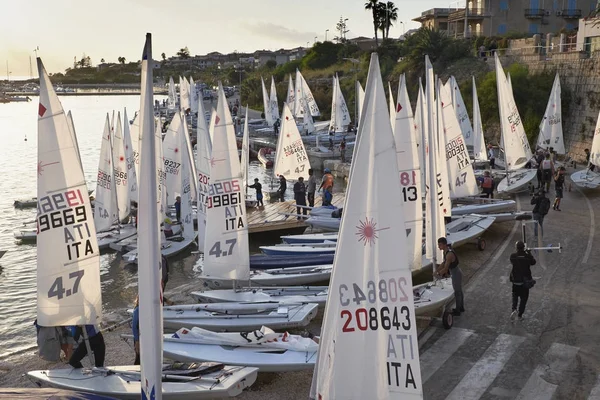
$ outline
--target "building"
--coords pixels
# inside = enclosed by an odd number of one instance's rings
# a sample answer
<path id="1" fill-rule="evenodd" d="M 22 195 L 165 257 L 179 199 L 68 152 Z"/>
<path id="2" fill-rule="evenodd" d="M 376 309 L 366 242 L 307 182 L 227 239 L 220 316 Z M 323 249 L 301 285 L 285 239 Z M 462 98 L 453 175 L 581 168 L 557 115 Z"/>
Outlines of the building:
<path id="1" fill-rule="evenodd" d="M 376 49 L 376 42 L 374 38 L 359 36 L 359 37 L 348 39 L 348 43 L 349 42 L 358 46 L 360 50 L 364 51 L 368 51 Z M 378 40 L 382 40 L 381 38 Z"/>
<path id="2" fill-rule="evenodd" d="M 594 17 L 595 18 L 583 19 L 580 20 L 577 34 L 577 43 L 576 47 L 578 51 L 583 51 L 589 54 L 600 51 L 600 18 Z"/>
<path id="3" fill-rule="evenodd" d="M 596 8 L 597 0 L 472 0 L 468 0 L 468 8 L 448 9 L 433 9 L 423 12 L 421 16 L 412 20 L 422 23 L 422 27 L 428 27 L 441 30 L 447 30 L 449 35 L 456 37 L 464 37 L 466 28 L 468 36 L 479 35 L 490 36 L 503 35 L 508 33 L 537 34 L 557 33 L 562 30 L 573 30 L 577 27 L 578 19 L 589 15 Z"/>

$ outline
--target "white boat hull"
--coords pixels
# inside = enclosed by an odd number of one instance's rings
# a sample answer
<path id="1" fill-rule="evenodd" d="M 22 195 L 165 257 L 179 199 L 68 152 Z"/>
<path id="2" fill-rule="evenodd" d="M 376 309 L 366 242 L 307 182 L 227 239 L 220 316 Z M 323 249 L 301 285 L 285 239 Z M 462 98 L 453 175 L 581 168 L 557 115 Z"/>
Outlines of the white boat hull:
<path id="1" fill-rule="evenodd" d="M 192 292 L 190 295 L 201 302 L 215 303 L 218 302 L 242 302 L 246 303 L 265 302 L 294 303 L 312 303 L 324 305 L 327 299 L 328 286 L 310 286 L 306 287 L 263 288 L 259 287 L 233 290 L 214 290 L 202 292 Z"/>
<path id="2" fill-rule="evenodd" d="M 162 243 L 161 250 L 161 254 L 167 258 L 172 257 L 184 251 L 195 242 L 195 237 L 192 239 L 185 239 L 181 241 L 172 241 L 168 240 Z M 126 253 L 122 257 L 124 261 L 131 263 L 138 263 L 138 252 L 137 248 Z"/>
<path id="3" fill-rule="evenodd" d="M 536 169 L 523 169 L 512 172 L 498 184 L 497 189 L 497 193 L 516 193 L 526 191 L 530 182 L 536 178 Z"/>
<path id="4" fill-rule="evenodd" d="M 272 304 L 270 309 L 256 310 L 235 310 L 231 312 L 225 309 L 221 311 L 212 311 L 206 310 L 200 305 L 194 308 L 181 308 L 171 307 L 163 309 L 163 324 L 165 329 L 176 330 L 184 328 L 198 327 L 215 331 L 248 331 L 258 329 L 265 325 L 275 330 L 304 327 L 317 315 L 318 304 L 290 304 L 284 305 Z M 246 308 L 254 306 L 250 303 Z"/>
<path id="5" fill-rule="evenodd" d="M 24 243 L 36 243 L 37 241 L 37 234 L 36 230 L 31 230 L 27 229 L 25 230 L 17 230 L 13 233 L 16 240 L 19 240 Z"/>
<path id="6" fill-rule="evenodd" d="M 133 236 L 137 234 L 137 228 L 133 225 L 126 225 L 121 228 L 120 231 L 116 230 L 105 232 L 99 233 L 97 234 L 98 246 L 100 250 L 103 250 L 109 248 L 111 243 L 115 243 Z"/>
<path id="7" fill-rule="evenodd" d="M 281 236 L 281 240 L 285 243 L 292 244 L 301 244 L 318 243 L 322 243 L 326 241 L 330 241 L 337 242 L 338 237 L 338 233 L 329 232 L 331 233 L 306 234 L 298 235 L 293 235 Z"/>
<path id="8" fill-rule="evenodd" d="M 461 204 L 451 208 L 451 215 L 455 216 L 471 214 L 482 214 L 493 213 L 508 212 L 516 210 L 516 202 L 513 200 L 485 201 L 484 199 L 481 199 L 481 203 L 475 204 Z"/>
<path id="9" fill-rule="evenodd" d="M 571 179 L 576 186 L 583 188 L 594 189 L 600 186 L 600 174 L 596 172 L 587 169 L 579 171 L 572 174 Z"/>
<path id="10" fill-rule="evenodd" d="M 454 294 L 450 277 L 433 282 L 430 282 L 413 287 L 414 302 L 416 315 L 422 315 L 439 310 L 453 298 Z"/>
<path id="11" fill-rule="evenodd" d="M 141 394 L 140 371 L 140 366 L 119 366 L 106 369 L 59 369 L 35 371 L 28 372 L 28 377 L 39 386 L 59 388 L 115 397 L 128 400 L 140 399 Z M 236 396 L 255 382 L 258 372 L 258 368 L 231 366 L 226 366 L 222 371 L 202 375 L 202 379 L 178 382 L 162 382 L 162 399 L 185 400 L 223 398 Z M 115 373 L 107 375 L 107 370 Z"/>

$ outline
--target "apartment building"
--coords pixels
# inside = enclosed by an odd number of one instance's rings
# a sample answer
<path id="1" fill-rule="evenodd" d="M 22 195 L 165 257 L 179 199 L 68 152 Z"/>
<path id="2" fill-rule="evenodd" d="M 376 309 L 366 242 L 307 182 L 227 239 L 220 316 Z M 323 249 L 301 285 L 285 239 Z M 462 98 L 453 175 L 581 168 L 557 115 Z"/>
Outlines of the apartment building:
<path id="1" fill-rule="evenodd" d="M 488 36 L 503 35 L 510 32 L 532 34 L 556 33 L 563 29 L 572 30 L 578 26 L 578 20 L 589 15 L 596 9 L 597 0 L 467 0 L 467 7 L 455 9 L 433 9 L 423 12 L 421 16 L 412 20 L 419 22 L 424 26 L 442 30 L 447 30 L 449 35 L 456 37 L 463 37 L 466 31 L 468 36 Z"/>

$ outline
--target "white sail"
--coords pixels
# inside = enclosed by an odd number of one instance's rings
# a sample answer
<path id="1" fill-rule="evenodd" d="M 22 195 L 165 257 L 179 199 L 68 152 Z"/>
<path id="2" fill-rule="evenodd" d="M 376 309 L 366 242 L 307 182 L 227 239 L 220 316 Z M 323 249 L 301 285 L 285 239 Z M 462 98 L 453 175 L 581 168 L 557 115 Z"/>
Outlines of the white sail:
<path id="1" fill-rule="evenodd" d="M 549 147 L 553 147 L 554 151 L 559 154 L 565 154 L 565 149 L 563 137 L 561 103 L 561 92 L 560 79 L 557 72 L 553 85 L 551 93 L 544 116 L 540 124 L 537 146 L 544 149 L 548 149 Z"/>
<path id="2" fill-rule="evenodd" d="M 600 113 L 599 113 L 597 121 L 595 128 L 590 154 L 590 159 L 589 164 L 592 164 L 596 166 L 600 166 Z"/>
<path id="3" fill-rule="evenodd" d="M 162 400 L 162 336 L 163 332 L 161 270 L 160 246 L 157 203 L 159 200 L 157 196 L 157 171 L 160 167 L 157 155 L 157 148 L 155 122 L 153 108 L 153 81 L 152 68 L 151 35 L 147 34 L 142 60 L 141 81 L 140 130 L 141 134 L 142 157 L 140 163 L 140 177 L 138 219 L 138 258 L 139 319 L 141 332 L 140 339 L 142 398 Z"/>
<path id="4" fill-rule="evenodd" d="M 165 158 L 163 152 L 163 145 L 161 125 L 159 119 L 155 117 L 155 125 L 154 136 L 156 143 L 156 149 L 157 177 L 158 181 L 157 190 L 158 201 L 157 205 L 158 215 L 158 223 L 161 224 L 166 217 L 168 193 L 167 192 L 167 178 Z M 174 203 L 175 199 L 174 196 L 172 202 Z"/>
<path id="5" fill-rule="evenodd" d="M 361 118 L 362 108 L 364 103 L 365 93 L 359 81 L 356 81 L 356 90 L 357 108 L 356 113 L 357 117 L 356 126 L 357 128 L 359 126 L 360 118 Z"/>
<path id="6" fill-rule="evenodd" d="M 81 168 L 83 169 L 78 142 L 73 119 L 71 111 L 67 112 L 67 116 L 69 127 L 69 131 L 72 136 L 73 142 L 75 146 L 77 153 L 77 157 L 78 157 Z"/>
<path id="7" fill-rule="evenodd" d="M 510 93 L 513 98 L 514 98 L 514 95 L 512 85 L 510 74 L 511 73 L 507 73 L 506 75 L 507 79 L 507 85 Z"/>
<path id="8" fill-rule="evenodd" d="M 214 132 L 214 128 L 217 114 L 216 109 L 213 107 L 211 111 L 211 117 L 208 130 L 210 139 L 212 144 Z"/>
<path id="9" fill-rule="evenodd" d="M 434 78 L 433 69 L 428 56 L 425 56 L 426 74 L 426 88 L 424 92 L 424 101 L 425 107 L 422 113 L 422 119 L 421 123 L 424 128 L 426 173 L 427 186 L 426 197 L 426 259 L 441 260 L 443 255 L 437 246 L 437 239 L 445 235 L 444 211 L 450 208 L 449 196 L 444 191 L 445 186 L 447 191 L 447 182 L 439 161 L 443 155 L 438 149 L 439 144 L 438 133 L 440 128 L 436 116 L 440 112 L 435 108 L 440 106 L 440 102 L 434 99 Z"/>
<path id="10" fill-rule="evenodd" d="M 168 128 L 162 143 L 162 148 L 164 159 L 164 170 L 166 177 L 167 205 L 173 205 L 177 196 L 181 195 L 181 177 L 182 151 L 181 144 L 185 143 L 182 137 L 184 133 L 184 117 L 179 113 L 175 113 Z"/>
<path id="11" fill-rule="evenodd" d="M 171 110 L 175 109 L 177 96 L 176 90 L 174 82 L 172 75 L 169 79 L 168 96 L 168 108 Z"/>
<path id="12" fill-rule="evenodd" d="M 275 121 L 273 118 L 270 100 L 270 97 L 267 91 L 263 78 L 261 77 L 262 90 L 263 98 L 263 103 L 265 119 L 266 122 L 269 127 L 272 127 Z"/>
<path id="13" fill-rule="evenodd" d="M 483 130 L 481 117 L 477 93 L 476 85 L 474 76 L 472 77 L 473 85 L 473 149 L 474 159 L 478 161 L 486 161 L 488 160 Z"/>
<path id="14" fill-rule="evenodd" d="M 300 177 L 307 177 L 310 164 L 305 148 L 294 118 L 288 106 L 284 103 L 281 133 L 279 136 L 275 155 L 274 172 L 275 176 L 283 175 L 288 180 L 296 180 Z"/>
<path id="15" fill-rule="evenodd" d="M 137 113 L 134 117 L 133 122 L 130 126 L 130 133 L 132 153 L 135 166 L 136 176 L 136 180 L 138 191 L 139 187 L 140 180 L 138 172 L 140 168 L 140 160 L 141 148 L 140 144 L 141 138 L 141 132 L 139 128 L 139 116 Z M 138 201 L 138 195 L 136 191 L 136 195 L 131 197 L 131 200 Z"/>
<path id="16" fill-rule="evenodd" d="M 124 110 L 124 121 L 123 138 L 127 165 L 128 187 L 128 197 L 130 201 L 138 201 L 138 186 L 136 162 L 134 155 L 129 121 L 128 119 L 126 110 Z"/>
<path id="17" fill-rule="evenodd" d="M 439 212 L 444 217 L 451 217 L 451 211 L 450 189 L 449 178 L 449 174 L 447 170 L 446 154 L 445 149 L 445 135 L 444 128 L 443 109 L 441 95 L 441 88 L 436 88 L 435 111 L 432 120 L 437 126 L 437 130 L 435 131 L 437 139 L 435 146 L 437 151 L 436 162 L 436 166 L 438 189 L 441 190 L 441 195 L 444 201 L 440 201 Z"/>
<path id="18" fill-rule="evenodd" d="M 113 174 L 113 165 L 111 144 L 110 131 L 110 123 L 108 114 L 107 114 L 103 133 L 97 178 L 94 217 L 94 221 L 98 233 L 112 228 L 113 223 L 118 222 L 118 211 L 116 201 L 115 188 Z"/>
<path id="19" fill-rule="evenodd" d="M 495 58 L 499 110 L 500 116 L 500 121 L 506 166 L 507 171 L 521 169 L 532 157 L 530 146 L 524 130 L 523 124 L 514 100 L 511 89 L 505 76 L 500 62 L 496 53 Z"/>
<path id="20" fill-rule="evenodd" d="M 350 115 L 346 103 L 344 96 L 339 83 L 339 79 L 336 74 L 334 78 L 334 82 L 335 88 L 333 92 L 332 112 L 330 126 L 330 130 L 332 129 L 336 132 L 345 132 L 350 122 Z"/>
<path id="21" fill-rule="evenodd" d="M 304 111 L 303 112 L 304 117 L 303 118 L 303 124 L 306 134 L 312 134 L 316 129 L 314 125 L 313 117 L 312 117 L 308 103 L 307 98 L 302 95 L 300 102 L 300 104 Z M 303 90 L 301 92 L 303 95 Z M 293 110 L 292 113 L 293 115 Z"/>
<path id="22" fill-rule="evenodd" d="M 206 122 L 203 118 L 201 122 L 199 119 L 197 131 L 197 150 L 196 154 L 197 176 L 197 208 L 198 230 L 198 248 L 202 251 L 204 250 L 206 233 L 206 222 L 207 200 L 209 193 L 210 174 L 211 156 L 212 152 L 211 137 L 206 126 Z M 211 119 L 211 126 L 216 118 L 216 112 Z"/>
<path id="23" fill-rule="evenodd" d="M 128 170 L 125 151 L 122 125 L 120 112 L 118 111 L 115 131 L 113 137 L 112 155 L 113 161 L 113 172 L 117 203 L 119 221 L 124 221 L 129 217 L 130 211 L 129 188 Z"/>
<path id="24" fill-rule="evenodd" d="M 190 100 L 189 83 L 185 77 L 180 76 L 179 80 L 180 98 L 180 109 L 185 112 L 186 110 L 190 109 L 191 105 L 190 104 Z"/>
<path id="25" fill-rule="evenodd" d="M 449 80 L 449 86 L 448 90 L 450 91 L 451 99 L 456 117 L 458 122 L 467 147 L 474 147 L 474 136 L 473 131 L 466 107 L 458 85 L 454 76 L 451 76 Z"/>
<path id="26" fill-rule="evenodd" d="M 181 137 L 181 157 L 182 161 L 180 179 L 181 177 L 181 198 L 180 221 L 182 224 L 184 238 L 193 240 L 195 237 L 193 213 L 192 204 L 192 194 L 196 186 L 195 186 L 193 177 L 195 176 L 192 169 L 193 160 L 192 155 L 189 151 L 186 143 L 185 137 Z"/>
<path id="27" fill-rule="evenodd" d="M 286 102 L 294 114 L 295 110 L 294 111 L 295 103 L 295 90 L 292 76 L 290 73 L 289 77 L 288 86 L 286 97 Z"/>
<path id="28" fill-rule="evenodd" d="M 100 279 L 100 261 L 94 222 L 83 171 L 68 120 L 40 58 L 37 58 L 40 83 L 38 114 L 38 129 L 37 196 L 38 200 L 37 227 L 37 323 L 42 326 L 62 326 L 100 323 L 102 316 L 102 305 Z"/>
<path id="29" fill-rule="evenodd" d="M 300 105 L 300 101 L 303 96 L 306 100 L 312 115 L 314 117 L 320 116 L 320 112 L 318 106 L 306 81 L 303 76 L 297 68 L 296 70 L 296 85 L 295 90 L 296 94 L 294 106 L 295 114 L 295 118 L 303 117 L 303 111 Z"/>
<path id="30" fill-rule="evenodd" d="M 440 80 L 440 94 L 441 102 L 440 107 L 442 111 L 439 115 L 441 130 L 441 135 L 444 139 L 443 144 L 444 159 L 446 160 L 446 165 L 441 167 L 447 172 L 451 198 L 457 198 L 476 195 L 479 192 L 465 141 L 460 124 L 457 118 L 456 108 L 452 99 L 452 81 L 448 84 L 442 86 Z"/>
<path id="31" fill-rule="evenodd" d="M 249 140 L 248 117 L 248 106 L 246 106 L 246 111 L 242 142 L 241 155 L 240 162 L 242 179 L 244 186 L 248 186 L 248 180 L 249 158 Z"/>
<path id="32" fill-rule="evenodd" d="M 336 130 L 336 125 L 338 109 L 337 104 L 338 97 L 337 94 L 338 87 L 336 83 L 337 79 L 336 80 L 336 76 L 333 77 L 332 86 L 332 103 L 331 107 L 330 120 L 329 131 L 331 132 L 335 132 Z"/>
<path id="33" fill-rule="evenodd" d="M 273 119 L 274 122 L 278 120 L 280 117 L 278 106 L 277 94 L 276 87 L 274 80 L 272 76 L 270 91 L 270 97 L 271 115 Z"/>
<path id="34" fill-rule="evenodd" d="M 396 103 L 394 99 L 390 82 L 388 82 L 389 105 L 389 111 L 390 121 L 392 129 L 392 133 L 393 132 L 395 127 L 396 121 Z"/>
<path id="35" fill-rule="evenodd" d="M 404 215 L 406 230 L 408 262 L 411 270 L 420 270 L 422 262 L 422 242 L 423 226 L 422 189 L 419 156 L 417 146 L 415 124 L 406 86 L 404 75 L 401 75 L 399 83 L 397 104 L 394 108 L 396 117 L 393 130 L 396 148 L 401 192 L 401 197 L 404 203 Z"/>
<path id="36" fill-rule="evenodd" d="M 204 249 L 204 259 L 203 274 L 209 276 L 214 276 L 236 280 L 249 280 L 249 246 L 246 213 L 243 191 L 243 187 L 234 128 L 223 89 L 219 84 L 219 95 L 212 147 L 209 193 L 207 201 L 207 215 L 206 219 L 207 231 Z"/>
<path id="37" fill-rule="evenodd" d="M 421 81 L 419 79 L 419 88 L 415 110 L 414 127 L 416 135 L 415 138 L 416 141 L 420 168 L 421 182 L 421 191 L 423 197 L 425 195 L 427 182 L 426 176 L 427 166 L 426 143 L 427 125 L 424 113 L 426 109 L 425 97 Z"/>
<path id="38" fill-rule="evenodd" d="M 183 116 L 183 136 L 184 144 L 187 150 L 187 154 L 193 154 L 188 126 L 186 119 Z M 197 188 L 197 184 L 195 178 L 190 182 L 191 188 L 191 195 L 192 201 L 196 201 Z M 191 173 L 193 177 L 197 176 L 197 171 L 196 167 L 195 162 L 190 163 Z M 198 122 L 198 126 L 201 124 Z"/>
<path id="39" fill-rule="evenodd" d="M 198 94 L 196 90 L 196 85 L 193 79 L 194 78 L 190 76 L 189 85 L 190 91 L 189 89 L 190 105 L 190 109 L 192 110 L 192 114 L 198 107 Z"/>
<path id="40" fill-rule="evenodd" d="M 407 261 L 406 243 L 397 239 L 406 236 L 394 141 L 388 117 L 386 97 L 378 65 L 377 54 L 373 53 L 367 82 L 363 121 L 360 126 L 358 148 L 354 160 L 360 167 L 353 170 L 348 190 L 330 285 L 333 295 L 327 303 L 319 349 L 319 361 L 314 373 L 312 397 L 322 400 L 341 399 L 422 399 L 422 390 L 410 268 Z"/>
<path id="41" fill-rule="evenodd" d="M 296 68 L 295 86 L 294 106 L 293 106 L 295 118 L 299 118 L 303 116 L 303 111 L 300 102 L 303 96 L 302 93 L 302 84 L 303 78 L 299 70 Z"/>

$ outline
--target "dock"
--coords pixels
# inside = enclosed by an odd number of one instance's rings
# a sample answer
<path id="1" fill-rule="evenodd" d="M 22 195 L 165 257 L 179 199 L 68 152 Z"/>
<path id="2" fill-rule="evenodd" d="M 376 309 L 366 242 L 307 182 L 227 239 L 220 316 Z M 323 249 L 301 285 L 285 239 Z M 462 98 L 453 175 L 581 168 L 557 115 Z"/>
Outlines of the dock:
<path id="1" fill-rule="evenodd" d="M 302 233 L 308 226 L 302 220 L 298 220 L 296 216 L 297 211 L 294 200 L 281 202 L 265 203 L 265 207 L 247 208 L 247 216 L 249 227 L 249 234 L 284 234 L 290 232 Z M 345 192 L 334 193 L 332 204 L 338 207 L 343 207 L 345 196 Z M 318 192 L 315 199 L 315 207 L 320 206 L 322 202 L 321 196 Z"/>

